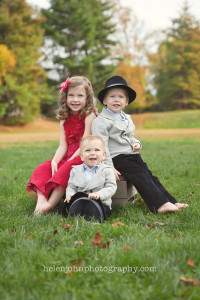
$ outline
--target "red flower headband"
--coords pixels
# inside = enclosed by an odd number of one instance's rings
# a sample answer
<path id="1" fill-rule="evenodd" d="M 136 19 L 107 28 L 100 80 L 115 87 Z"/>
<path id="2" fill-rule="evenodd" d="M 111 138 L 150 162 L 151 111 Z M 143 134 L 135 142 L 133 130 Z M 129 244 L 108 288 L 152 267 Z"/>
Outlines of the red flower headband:
<path id="1" fill-rule="evenodd" d="M 60 92 L 64 91 L 67 87 L 69 85 L 70 81 L 69 76 L 64 83 L 63 81 L 60 85 L 62 87 L 60 91 Z"/>

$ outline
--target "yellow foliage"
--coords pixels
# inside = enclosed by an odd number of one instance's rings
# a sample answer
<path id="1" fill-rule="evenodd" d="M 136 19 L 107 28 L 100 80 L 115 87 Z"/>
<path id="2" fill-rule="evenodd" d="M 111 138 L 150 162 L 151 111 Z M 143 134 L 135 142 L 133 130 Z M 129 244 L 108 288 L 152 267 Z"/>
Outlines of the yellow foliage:
<path id="1" fill-rule="evenodd" d="M 2 79 L 6 74 L 7 72 L 11 72 L 13 71 L 16 64 L 16 60 L 15 56 L 12 52 L 12 51 L 8 49 L 6 45 L 2 44 L 0 44 L 0 86 L 2 83 Z"/>
<path id="2" fill-rule="evenodd" d="M 118 64 L 117 72 L 116 70 L 116 75 L 120 75 L 120 76 L 124 77 L 130 87 L 132 87 L 137 93 L 137 102 L 139 106 L 144 107 L 145 107 L 146 103 L 145 84 L 146 86 L 145 76 L 146 70 L 140 66 L 138 65 L 132 66 L 122 61 Z"/>

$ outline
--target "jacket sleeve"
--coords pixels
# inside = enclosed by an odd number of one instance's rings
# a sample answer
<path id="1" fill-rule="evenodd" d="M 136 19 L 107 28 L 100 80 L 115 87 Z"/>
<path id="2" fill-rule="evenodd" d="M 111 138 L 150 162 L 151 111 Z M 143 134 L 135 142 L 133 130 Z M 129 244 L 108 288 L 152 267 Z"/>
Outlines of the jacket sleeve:
<path id="1" fill-rule="evenodd" d="M 108 130 L 106 126 L 103 118 L 99 116 L 93 121 L 92 126 L 92 135 L 98 136 L 99 137 L 104 141 L 106 150 L 106 156 L 104 162 L 105 164 L 111 166 L 114 170 L 114 167 L 111 156 L 110 155 L 108 147 L 109 134 Z"/>
<path id="2" fill-rule="evenodd" d="M 66 191 L 66 199 L 68 196 L 72 196 L 78 192 L 77 186 L 75 185 L 73 181 L 73 177 L 75 176 L 75 171 L 72 167 L 72 170 L 71 170 L 69 179 L 68 184 Z"/>
<path id="3" fill-rule="evenodd" d="M 139 143 L 141 146 L 142 149 L 142 145 L 140 141 L 134 137 L 134 132 L 135 126 L 130 116 L 128 116 L 129 122 L 131 122 L 131 125 L 133 128 L 131 140 L 132 145 L 135 143 Z"/>
<path id="4" fill-rule="evenodd" d="M 104 188 L 97 192 L 99 195 L 103 203 L 103 201 L 108 199 L 112 197 L 115 193 L 117 189 L 117 186 L 114 173 L 112 168 L 107 168 L 104 170 L 105 174 L 105 183 Z"/>

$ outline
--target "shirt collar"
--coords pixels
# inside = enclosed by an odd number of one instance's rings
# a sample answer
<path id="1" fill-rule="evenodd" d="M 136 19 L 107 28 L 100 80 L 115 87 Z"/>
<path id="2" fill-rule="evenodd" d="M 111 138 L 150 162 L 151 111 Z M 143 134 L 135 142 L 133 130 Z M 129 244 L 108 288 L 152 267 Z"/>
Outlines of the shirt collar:
<path id="1" fill-rule="evenodd" d="M 95 171 L 96 172 L 99 167 L 100 167 L 101 163 L 97 165 L 93 166 L 95 167 L 89 168 L 84 162 L 83 165 L 83 171 L 91 172 Z"/>
<path id="2" fill-rule="evenodd" d="M 117 113 L 112 111 L 106 107 L 106 110 L 114 116 L 114 117 L 123 121 L 127 120 L 124 113 L 121 111 L 121 113 Z"/>

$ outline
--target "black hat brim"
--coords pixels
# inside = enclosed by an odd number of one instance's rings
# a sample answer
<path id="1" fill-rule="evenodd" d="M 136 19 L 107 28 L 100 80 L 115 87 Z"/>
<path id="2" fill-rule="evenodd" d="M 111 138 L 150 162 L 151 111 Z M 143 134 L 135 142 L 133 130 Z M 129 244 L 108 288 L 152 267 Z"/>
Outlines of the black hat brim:
<path id="1" fill-rule="evenodd" d="M 117 87 L 125 89 L 128 93 L 129 99 L 129 104 L 135 100 L 136 96 L 136 92 L 134 90 L 127 86 L 122 84 L 114 84 L 112 85 L 111 85 L 101 90 L 98 94 L 98 98 L 102 104 L 103 102 L 103 100 L 107 92 L 110 88 L 114 88 Z"/>

